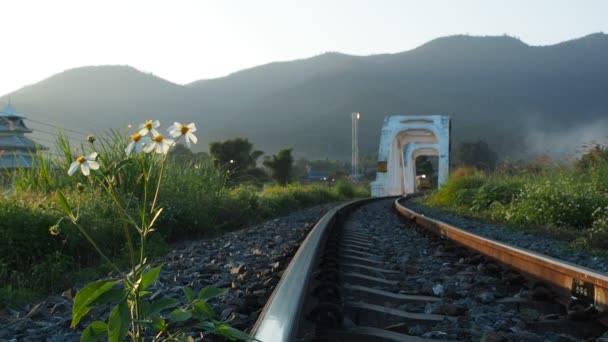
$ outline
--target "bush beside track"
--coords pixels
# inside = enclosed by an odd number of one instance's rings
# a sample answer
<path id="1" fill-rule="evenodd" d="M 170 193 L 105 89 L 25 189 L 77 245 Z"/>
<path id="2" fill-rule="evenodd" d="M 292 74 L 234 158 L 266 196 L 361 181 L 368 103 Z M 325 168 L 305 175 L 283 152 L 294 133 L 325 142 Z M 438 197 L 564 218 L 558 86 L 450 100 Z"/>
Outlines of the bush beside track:
<path id="1" fill-rule="evenodd" d="M 115 241 L 124 241 L 123 231 L 110 201 L 100 194 L 101 190 L 94 187 L 77 190 L 77 178 L 72 180 L 50 168 L 22 174 L 14 192 L 0 199 L 0 307 L 33 300 L 38 295 L 60 291 L 72 287 L 75 282 L 88 280 L 106 274 L 110 270 L 101 261 L 95 252 L 74 226 L 65 222 L 59 225 L 55 236 L 49 232 L 49 228 L 56 223 L 61 214 L 54 209 L 61 207 L 53 189 L 64 189 L 66 196 L 81 199 L 81 221 L 104 252 L 120 262 L 126 254 L 125 245 Z M 167 176 L 161 191 L 163 213 L 156 227 L 160 234 L 154 234 L 149 244 L 151 258 L 168 252 L 168 244 L 176 241 L 208 237 L 230 230 L 238 229 L 260 221 L 284 215 L 296 210 L 320 204 L 368 196 L 364 187 L 355 185 L 347 181 L 340 181 L 331 187 L 319 184 L 307 185 L 270 186 L 264 189 L 249 185 L 227 186 L 223 174 L 208 161 L 195 164 L 180 164 L 167 168 Z"/>
<path id="2" fill-rule="evenodd" d="M 514 228 L 543 233 L 570 241 L 573 247 L 590 249 L 603 254 L 608 248 L 608 162 L 598 159 L 595 163 L 582 167 L 580 163 L 570 168 L 554 166 L 505 172 L 504 170 L 488 174 L 469 168 L 460 168 L 453 173 L 443 188 L 421 199 L 424 204 L 443 209 L 463 216 L 481 219 L 489 222 L 503 224 Z"/>

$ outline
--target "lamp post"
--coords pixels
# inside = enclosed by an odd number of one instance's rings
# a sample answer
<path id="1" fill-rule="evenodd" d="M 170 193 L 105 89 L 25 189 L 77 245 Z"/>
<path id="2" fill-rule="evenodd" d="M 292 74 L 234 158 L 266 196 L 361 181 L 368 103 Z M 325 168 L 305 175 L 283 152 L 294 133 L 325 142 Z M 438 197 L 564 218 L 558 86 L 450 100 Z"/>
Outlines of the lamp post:
<path id="1" fill-rule="evenodd" d="M 359 181 L 359 172 L 358 139 L 358 122 L 360 118 L 360 113 L 356 112 L 351 114 L 352 128 L 352 158 L 351 162 L 352 170 L 352 177 L 353 181 Z"/>

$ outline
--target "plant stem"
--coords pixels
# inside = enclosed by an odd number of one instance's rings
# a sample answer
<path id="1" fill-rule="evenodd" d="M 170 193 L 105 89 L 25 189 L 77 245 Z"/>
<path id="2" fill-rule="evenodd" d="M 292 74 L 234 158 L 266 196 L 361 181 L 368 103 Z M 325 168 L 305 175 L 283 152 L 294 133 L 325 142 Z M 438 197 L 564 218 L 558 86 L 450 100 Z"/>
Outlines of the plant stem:
<path id="1" fill-rule="evenodd" d="M 70 215 L 70 219 L 72 222 L 79 230 L 91 244 L 101 257 L 108 262 L 113 269 L 128 283 L 126 284 L 130 284 L 130 283 L 127 276 L 123 274 L 121 270 L 104 254 L 92 238 L 84 229 L 83 227 L 78 224 L 75 217 Z"/>

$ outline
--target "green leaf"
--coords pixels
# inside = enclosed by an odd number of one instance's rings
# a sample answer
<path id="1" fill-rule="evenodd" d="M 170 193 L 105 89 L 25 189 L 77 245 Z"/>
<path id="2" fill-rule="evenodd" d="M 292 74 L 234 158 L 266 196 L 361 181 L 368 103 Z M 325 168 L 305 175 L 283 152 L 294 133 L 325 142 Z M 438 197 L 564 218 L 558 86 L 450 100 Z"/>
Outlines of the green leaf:
<path id="1" fill-rule="evenodd" d="M 108 291 L 117 284 L 117 281 L 100 280 L 102 281 L 93 282 L 87 285 L 76 294 L 73 307 L 71 328 L 74 328 L 78 324 L 81 319 L 91 309 L 90 305 L 100 296 Z"/>
<path id="2" fill-rule="evenodd" d="M 151 315 L 152 323 L 153 327 L 159 331 L 166 331 L 168 326 L 165 320 L 160 317 L 156 315 L 152 316 Z"/>
<path id="3" fill-rule="evenodd" d="M 187 320 L 192 317 L 192 312 L 181 309 L 176 309 L 171 312 L 170 316 L 170 320 L 173 322 L 179 322 Z"/>
<path id="4" fill-rule="evenodd" d="M 70 205 L 68 201 L 62 192 L 58 191 L 57 193 L 60 203 L 62 206 L 66 214 L 71 216 L 72 214 L 72 210 Z"/>
<path id="5" fill-rule="evenodd" d="M 106 292 L 100 295 L 97 299 L 93 301 L 90 305 L 91 306 L 103 305 L 111 303 L 116 303 L 121 301 L 125 299 L 127 295 L 126 291 L 123 289 L 111 289 Z"/>
<path id="6" fill-rule="evenodd" d="M 227 338 L 231 340 L 235 340 L 235 339 L 247 341 L 256 341 L 261 342 L 261 341 L 254 338 L 244 332 L 226 325 L 219 325 L 214 332 L 219 335 Z"/>
<path id="7" fill-rule="evenodd" d="M 128 333 L 130 322 L 130 314 L 128 306 L 127 301 L 125 300 L 114 307 L 110 314 L 109 318 L 108 327 L 108 342 L 122 342 Z"/>
<path id="8" fill-rule="evenodd" d="M 196 301 L 193 305 L 195 309 L 197 314 L 201 315 L 207 318 L 215 318 L 215 313 L 210 305 L 204 301 Z"/>
<path id="9" fill-rule="evenodd" d="M 164 265 L 160 265 L 152 269 L 143 275 L 141 280 L 140 287 L 141 290 L 144 290 L 154 283 L 158 278 L 162 267 Z"/>
<path id="10" fill-rule="evenodd" d="M 210 287 L 209 287 L 202 289 L 199 293 L 198 298 L 202 300 L 206 300 L 220 296 L 221 296 L 227 293 L 227 289 L 223 289 Z"/>
<path id="11" fill-rule="evenodd" d="M 214 323 L 209 321 L 204 321 L 195 325 L 195 327 L 199 328 L 206 331 L 215 331 L 216 329 L 216 327 Z"/>
<path id="12" fill-rule="evenodd" d="M 107 330 L 107 323 L 100 321 L 95 321 L 90 324 L 84 331 L 81 336 L 80 342 L 96 342 L 100 341 L 103 337 L 107 336 L 108 331 Z"/>
<path id="13" fill-rule="evenodd" d="M 151 315 L 160 313 L 161 311 L 172 308 L 173 308 L 181 303 L 178 300 L 173 298 L 166 297 L 157 300 L 152 303 L 149 314 Z"/>
<path id="14" fill-rule="evenodd" d="M 190 288 L 184 287 L 183 290 L 184 293 L 188 301 L 188 302 L 192 302 L 194 298 L 194 294 Z"/>

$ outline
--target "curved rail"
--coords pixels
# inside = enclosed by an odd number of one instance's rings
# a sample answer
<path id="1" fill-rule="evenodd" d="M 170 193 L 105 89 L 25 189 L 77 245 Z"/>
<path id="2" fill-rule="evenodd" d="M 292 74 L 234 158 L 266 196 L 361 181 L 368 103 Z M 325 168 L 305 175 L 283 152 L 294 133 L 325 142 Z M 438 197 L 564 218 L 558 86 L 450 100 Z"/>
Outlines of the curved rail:
<path id="1" fill-rule="evenodd" d="M 352 201 L 332 209 L 321 218 L 313 228 L 301 245 L 283 275 L 261 313 L 252 330 L 252 334 L 256 339 L 266 342 L 272 341 L 281 342 L 293 341 L 298 328 L 297 324 L 300 318 L 308 285 L 315 267 L 323 242 L 327 236 L 330 227 L 338 214 L 370 201 L 376 200 L 378 198 Z"/>
<path id="2" fill-rule="evenodd" d="M 604 274 L 531 251 L 481 237 L 443 222 L 425 216 L 403 206 L 398 198 L 394 203 L 396 210 L 404 216 L 415 221 L 419 225 L 439 235 L 493 259 L 509 268 L 514 269 L 543 285 L 551 286 L 559 301 L 568 306 L 586 306 L 608 314 L 608 275 Z M 255 339 L 266 342 L 272 341 L 283 342 L 295 340 L 312 279 L 327 239 L 337 218 L 363 204 L 384 198 L 370 198 L 348 202 L 333 208 L 320 219 L 305 239 L 291 261 L 261 313 L 252 330 L 252 335 Z M 599 320 L 607 326 L 607 315 L 603 315 Z"/>
<path id="3" fill-rule="evenodd" d="M 515 269 L 526 275 L 552 287 L 561 302 L 565 305 L 572 305 L 574 302 L 591 305 L 600 312 L 608 312 L 608 275 L 528 250 L 513 246 L 476 235 L 441 221 L 433 219 L 407 208 L 400 203 L 401 199 L 397 199 L 394 204 L 397 211 L 434 233 L 480 253 L 497 261 L 510 268 Z"/>

